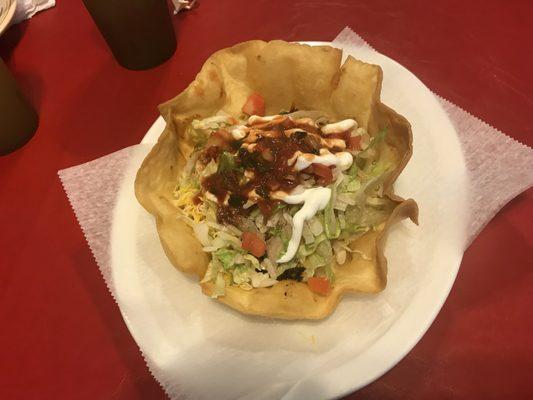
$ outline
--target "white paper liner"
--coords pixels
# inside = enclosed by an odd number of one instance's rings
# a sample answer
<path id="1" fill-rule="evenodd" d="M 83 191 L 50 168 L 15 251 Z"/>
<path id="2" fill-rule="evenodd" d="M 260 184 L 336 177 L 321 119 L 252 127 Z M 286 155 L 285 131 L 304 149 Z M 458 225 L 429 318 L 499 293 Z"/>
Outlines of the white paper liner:
<path id="1" fill-rule="evenodd" d="M 128 147 L 98 159 L 70 168 L 59 171 L 58 173 L 70 203 L 88 244 L 106 284 L 113 298 L 120 308 L 120 304 L 117 300 L 111 268 L 110 239 L 116 195 L 128 166 L 132 158 L 146 155 L 152 146 L 143 144 Z M 152 375 L 161 384 L 149 359 L 140 348 L 143 357 Z"/>
<path id="2" fill-rule="evenodd" d="M 406 276 L 423 275 L 414 268 L 389 270 L 389 285 L 384 293 L 376 296 L 353 296 L 344 300 L 332 317 L 320 323 L 267 321 L 245 317 L 215 303 L 200 293 L 200 289 L 171 268 L 158 248 L 157 262 L 145 265 L 143 259 L 134 267 L 150 269 L 145 283 L 147 287 L 155 286 L 154 298 L 162 292 L 161 304 L 154 300 L 162 321 L 177 320 L 165 323 L 165 335 L 173 337 L 181 335 L 175 344 L 180 351 L 172 352 L 172 345 L 168 353 L 152 359 L 146 355 L 169 338 L 150 333 L 148 327 L 134 335 L 151 372 L 171 398 L 279 398 L 304 379 L 311 383 L 313 378 L 352 359 L 383 334 L 408 304 L 406 300 L 415 293 L 416 287 L 406 284 Z M 465 247 L 505 203 L 533 184 L 533 151 L 501 133 L 445 100 L 440 99 L 458 131 L 465 155 L 470 183 L 470 218 L 467 243 L 453 244 Z M 139 163 L 152 145 L 136 145 L 87 163 L 60 171 L 59 176 L 92 252 L 113 297 L 118 299 L 111 269 L 110 241 L 114 207 L 119 187 L 124 179 L 133 180 L 132 174 L 125 175 L 125 170 L 132 161 Z M 368 46 L 365 41 L 346 27 L 333 43 L 344 46 Z M 156 250 L 158 240 L 150 216 L 143 214 L 143 226 L 151 227 L 147 247 Z M 117 301 L 127 322 L 137 320 L 136 311 Z M 422 265 L 421 255 L 408 253 L 409 265 Z M 412 228 L 401 223 L 396 229 L 406 236 L 411 234 Z M 166 303 L 180 303 L 184 309 L 164 310 Z M 352 320 L 354 315 L 365 320 L 363 325 Z M 423 253 L 431 252 L 432 247 L 425 247 Z M 173 288 L 169 293 L 162 283 Z M 318 387 L 315 396 L 321 397 Z M 180 293 L 177 299 L 174 292 Z"/>

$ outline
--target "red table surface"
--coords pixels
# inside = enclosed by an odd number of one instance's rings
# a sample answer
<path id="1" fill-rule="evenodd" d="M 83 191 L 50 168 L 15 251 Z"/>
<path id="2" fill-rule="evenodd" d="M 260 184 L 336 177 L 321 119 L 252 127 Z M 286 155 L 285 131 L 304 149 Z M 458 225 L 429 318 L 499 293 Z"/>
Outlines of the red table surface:
<path id="1" fill-rule="evenodd" d="M 158 114 L 155 106 L 184 90 L 211 52 L 250 39 L 331 40 L 348 24 L 378 50 L 404 65 L 436 92 L 529 146 L 533 146 L 533 97 L 533 2 L 529 1 L 331 1 L 201 1 L 200 7 L 174 18 L 179 48 L 170 61 L 147 72 L 127 71 L 116 64 L 81 1 L 58 1 L 56 7 L 8 30 L 0 39 L 0 54 L 40 115 L 40 127 L 35 137 L 23 149 L 0 159 L 0 399 L 158 399 L 166 396 L 148 370 L 103 281 L 57 177 L 57 170 L 76 165 L 139 142 Z M 417 346 L 395 367 L 378 380 L 348 397 L 352 399 L 442 398 L 525 398 L 533 395 L 533 322 L 531 308 L 533 301 L 533 190 L 527 191 L 502 209 L 466 252 L 455 285 L 440 314 Z"/>

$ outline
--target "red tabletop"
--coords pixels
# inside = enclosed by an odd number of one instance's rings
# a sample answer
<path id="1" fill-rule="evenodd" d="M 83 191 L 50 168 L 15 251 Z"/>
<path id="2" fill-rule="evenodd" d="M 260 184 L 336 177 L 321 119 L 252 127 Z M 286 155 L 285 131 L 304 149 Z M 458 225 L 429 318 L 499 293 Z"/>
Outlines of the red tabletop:
<path id="1" fill-rule="evenodd" d="M 533 2 L 529 1 L 338 1 L 201 1 L 200 7 L 174 18 L 179 48 L 171 60 L 153 70 L 139 72 L 125 70 L 116 64 L 81 1 L 59 1 L 56 7 L 8 30 L 0 39 L 0 54 L 40 115 L 40 127 L 35 137 L 23 149 L 0 159 L 0 399 L 158 399 L 166 396 L 148 371 L 138 349 L 102 279 L 58 179 L 56 170 L 82 163 L 139 142 L 157 115 L 156 105 L 184 90 L 211 52 L 249 39 L 332 40 L 345 25 L 351 26 L 375 48 L 409 68 L 434 91 L 524 143 L 533 146 L 533 126 L 531 122 L 533 83 Z M 530 309 L 533 302 L 533 189 L 508 203 L 466 251 L 457 280 L 444 307 L 425 336 L 403 361 L 377 381 L 352 395 L 349 399 L 437 398 L 524 398 L 533 396 L 533 314 Z"/>

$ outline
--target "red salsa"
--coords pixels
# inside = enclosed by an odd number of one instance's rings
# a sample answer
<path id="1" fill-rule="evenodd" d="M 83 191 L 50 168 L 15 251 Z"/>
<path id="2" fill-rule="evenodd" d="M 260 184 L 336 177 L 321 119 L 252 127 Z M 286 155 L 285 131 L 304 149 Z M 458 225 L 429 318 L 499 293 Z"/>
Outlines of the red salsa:
<path id="1" fill-rule="evenodd" d="M 249 198 L 257 204 L 262 214 L 266 217 L 270 216 L 278 200 L 271 199 L 270 193 L 274 191 L 289 192 L 301 183 L 302 175 L 293 170 L 293 162 L 289 162 L 296 152 L 318 154 L 322 146 L 319 128 L 303 123 L 298 123 L 287 117 L 279 117 L 275 120 L 249 126 L 250 134 L 242 141 L 237 141 L 227 132 L 216 132 L 201 155 L 200 160 L 205 163 L 215 158 L 218 162 L 218 171 L 202 180 L 203 189 L 213 194 L 218 200 L 217 218 L 221 222 L 236 224 L 241 216 L 247 215 L 251 209 L 245 207 Z M 333 177 L 331 168 L 320 165 L 316 165 L 303 171 L 307 174 L 312 174 L 321 184 L 329 184 Z M 344 139 L 344 134 L 338 137 Z"/>

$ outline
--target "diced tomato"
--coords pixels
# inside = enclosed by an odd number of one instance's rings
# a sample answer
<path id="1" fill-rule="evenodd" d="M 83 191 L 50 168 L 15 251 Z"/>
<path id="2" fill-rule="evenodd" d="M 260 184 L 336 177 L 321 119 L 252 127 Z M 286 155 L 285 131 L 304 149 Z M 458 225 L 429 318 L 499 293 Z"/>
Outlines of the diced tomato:
<path id="1" fill-rule="evenodd" d="M 310 290 L 314 292 L 323 295 L 328 295 L 331 289 L 329 282 L 326 278 L 318 277 L 310 277 L 307 282 L 310 289 Z"/>
<path id="2" fill-rule="evenodd" d="M 260 257 L 264 255 L 266 250 L 266 244 L 264 240 L 257 234 L 252 232 L 243 232 L 242 237 L 242 248 L 248 251 L 256 257 Z"/>
<path id="3" fill-rule="evenodd" d="M 352 150 L 360 150 L 361 148 L 361 136 L 354 136 L 350 137 L 347 144 L 349 149 Z"/>
<path id="4" fill-rule="evenodd" d="M 248 98 L 242 108 L 243 112 L 249 115 L 253 115 L 264 116 L 265 114 L 265 100 L 260 94 L 256 93 L 252 93 Z"/>
<path id="5" fill-rule="evenodd" d="M 319 177 L 322 182 L 323 183 L 327 185 L 328 184 L 332 182 L 333 178 L 333 174 L 331 169 L 327 166 L 325 166 L 321 164 L 312 164 L 312 169 L 314 174 Z"/>

